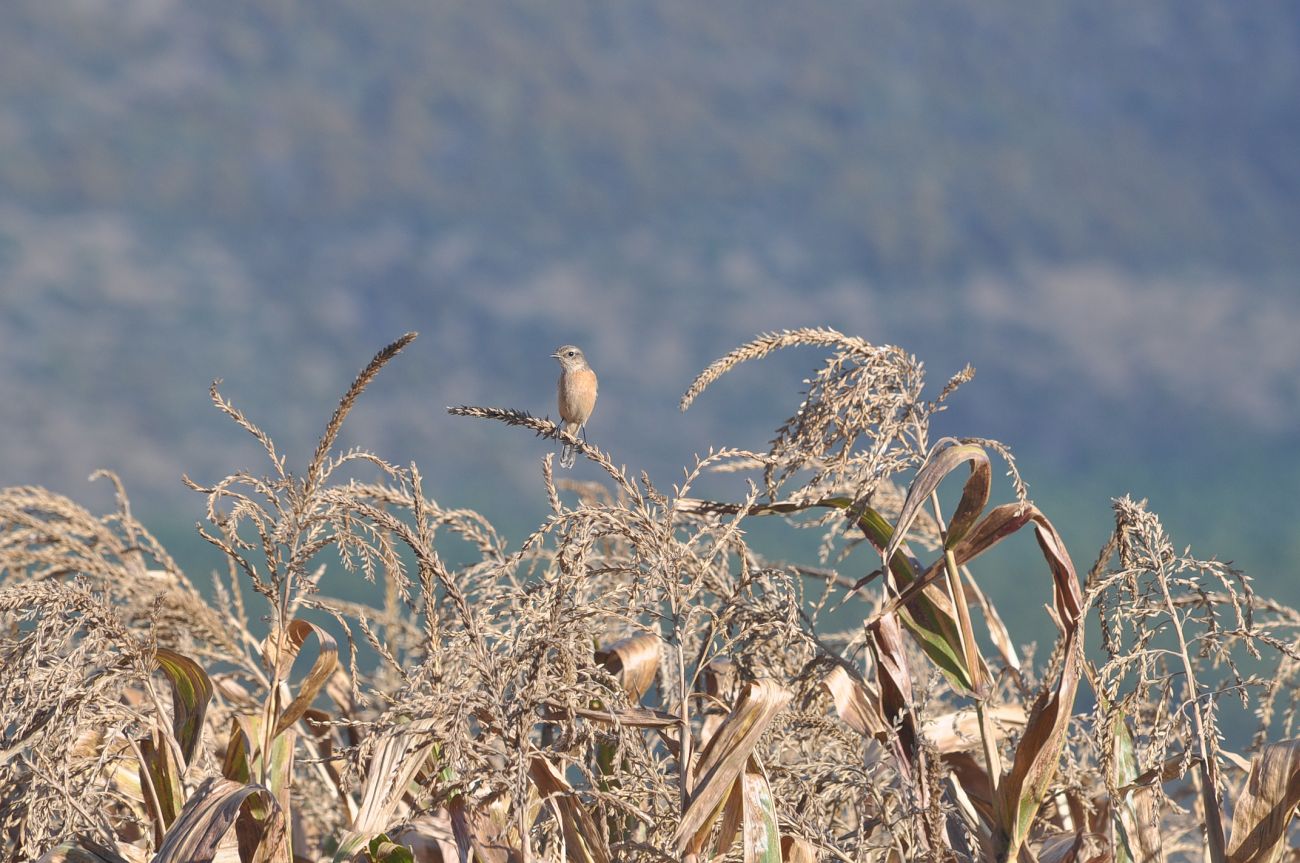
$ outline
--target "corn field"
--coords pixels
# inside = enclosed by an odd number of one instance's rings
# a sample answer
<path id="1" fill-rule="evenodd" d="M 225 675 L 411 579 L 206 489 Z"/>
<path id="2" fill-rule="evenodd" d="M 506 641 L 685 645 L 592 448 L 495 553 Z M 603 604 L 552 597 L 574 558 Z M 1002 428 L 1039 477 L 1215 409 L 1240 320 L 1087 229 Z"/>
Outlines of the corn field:
<path id="1" fill-rule="evenodd" d="M 931 391 L 916 357 L 826 328 L 762 334 L 701 371 L 680 401 L 683 411 L 734 368 L 792 346 L 814 346 L 824 354 L 766 452 L 719 447 L 694 461 L 670 489 L 616 462 L 614 455 L 524 411 L 466 405 L 448 411 L 507 444 L 530 445 L 519 430 L 572 446 L 602 473 L 600 483 L 557 479 L 550 454 L 540 460 L 550 513 L 515 547 L 480 513 L 444 506 L 426 491 L 419 468 L 336 447 L 341 425 L 367 386 L 416 335 L 384 347 L 347 390 L 306 466 L 290 466 L 266 430 L 212 387 L 213 405 L 266 451 L 260 468 L 185 481 L 205 502 L 200 532 L 226 562 L 201 589 L 135 516 L 116 476 L 117 507 L 103 516 L 39 487 L 0 488 L 0 858 L 13 861 L 128 863 L 191 861 L 478 861 L 482 863 L 656 861 L 1043 861 L 1270 861 L 1293 857 L 1285 836 L 1300 795 L 1296 694 L 1300 689 L 1300 612 L 1256 595 L 1246 575 L 1178 547 L 1143 501 L 1114 499 L 1114 534 L 1081 571 L 1050 518 L 1033 504 L 1009 449 L 992 439 L 932 437 L 931 422 L 974 376 L 969 367 Z M 1041 598 L 1056 633 L 1051 649 L 1025 650 L 981 588 L 980 555 L 1021 531 L 1033 532 L 1041 558 L 1041 579 L 1022 588 Z M 813 560 L 769 560 L 746 544 L 749 527 L 779 519 L 821 536 Z M 1259 730 L 1239 753 L 1224 745 L 1220 706 L 1231 700 L 1256 718 Z M 326 572 L 374 583 L 374 604 L 332 598 L 319 589 Z M 715 472 L 739 477 L 737 499 L 712 500 L 694 491 Z M 451 545 L 473 554 L 452 565 Z"/>

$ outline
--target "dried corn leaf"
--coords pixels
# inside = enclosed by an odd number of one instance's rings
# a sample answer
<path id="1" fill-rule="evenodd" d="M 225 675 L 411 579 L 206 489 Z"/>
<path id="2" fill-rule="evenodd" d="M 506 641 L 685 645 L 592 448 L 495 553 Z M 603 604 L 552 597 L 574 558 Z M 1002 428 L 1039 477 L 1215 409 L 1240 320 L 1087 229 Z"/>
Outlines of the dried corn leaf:
<path id="1" fill-rule="evenodd" d="M 1228 863 L 1270 863 L 1281 859 L 1286 848 L 1286 834 L 1300 800 L 1300 740 L 1293 739 L 1265 746 L 1252 760 L 1250 772 L 1236 801 L 1227 853 Z"/>
<path id="2" fill-rule="evenodd" d="M 718 657 L 706 664 L 700 671 L 696 684 L 696 691 L 707 696 L 700 710 L 703 718 L 700 726 L 699 739 L 700 749 L 706 746 L 723 722 L 735 698 L 735 689 L 737 685 L 737 671 L 734 661 L 727 657 Z"/>
<path id="3" fill-rule="evenodd" d="M 933 578 L 918 587 L 915 570 L 905 554 L 892 554 L 889 565 L 896 585 L 901 589 L 900 597 L 894 599 L 868 621 L 868 627 L 874 621 L 893 614 L 897 615 L 928 657 L 958 691 L 972 691 L 974 676 L 967 666 L 962 645 L 961 629 L 955 610 L 945 594 L 933 584 Z M 893 542 L 894 528 L 876 511 L 867 508 L 858 519 L 858 525 L 872 545 L 883 553 Z M 981 676 L 987 674 L 987 669 L 981 669 Z M 900 599 L 907 595 L 906 603 Z"/>
<path id="4" fill-rule="evenodd" d="M 48 851 L 35 863 L 128 863 L 127 859 L 117 853 L 113 850 L 88 840 L 83 839 L 75 843 L 64 844 Z"/>
<path id="5" fill-rule="evenodd" d="M 242 784 L 221 778 L 210 778 L 191 796 L 180 816 L 169 830 L 152 863 L 187 863 L 212 859 L 220 843 L 232 826 L 236 826 L 241 860 L 287 863 L 290 859 L 285 829 L 285 818 L 269 791 L 263 786 Z M 261 797 L 270 814 L 265 820 L 251 817 L 245 809 L 244 803 L 254 796 Z"/>
<path id="6" fill-rule="evenodd" d="M 786 863 L 816 863 L 817 859 L 816 850 L 814 846 L 806 840 L 785 834 L 781 839 L 782 860 Z"/>
<path id="7" fill-rule="evenodd" d="M 913 702 L 912 683 L 897 617 L 889 616 L 876 621 L 868 628 L 869 644 L 876 662 L 878 678 L 880 682 L 881 710 L 886 726 L 897 730 L 897 734 L 889 737 L 899 769 L 909 778 L 914 774 L 914 759 L 918 733 L 912 708 Z"/>
<path id="8" fill-rule="evenodd" d="M 889 560 L 888 568 L 903 597 L 889 603 L 874 619 L 889 613 L 899 613 L 906 627 L 924 651 L 957 690 L 972 691 L 972 675 L 967 666 L 961 646 L 960 626 L 951 602 L 933 583 L 942 571 L 942 560 L 919 585 L 913 565 L 906 555 L 898 553 L 904 545 L 903 538 L 894 543 L 894 527 L 878 512 L 870 507 L 855 505 L 851 498 L 831 496 L 814 502 L 783 501 L 752 506 L 745 510 L 749 515 L 786 514 L 822 507 L 846 510 L 853 508 L 857 514 L 857 525 L 871 544 Z M 735 505 L 688 499 L 678 501 L 679 507 L 689 511 L 732 512 L 740 511 Z M 849 591 L 850 596 L 872 580 L 881 571 L 876 571 L 859 580 Z M 909 522 L 915 520 L 919 507 L 909 517 Z M 982 667 L 980 671 L 987 675 L 987 669 Z"/>
<path id="9" fill-rule="evenodd" d="M 1083 647 L 1082 597 L 1073 565 L 1053 526 L 1044 517 L 1033 518 L 1039 544 L 1052 572 L 1057 621 L 1062 630 L 1061 641 L 1063 660 L 1061 672 L 1055 682 L 1041 690 L 1030 713 L 1010 770 L 998 788 L 998 830 L 1011 855 L 1017 853 L 1027 837 L 1041 801 L 1056 774 L 1067 725 L 1070 719 L 1080 678 Z"/>
<path id="10" fill-rule="evenodd" d="M 338 665 L 337 646 L 335 639 L 321 627 L 296 617 L 289 622 L 282 639 L 279 633 L 273 633 L 264 641 L 263 650 L 268 667 L 275 669 L 278 677 L 283 680 L 287 680 L 289 672 L 308 636 L 315 635 L 319 645 L 318 653 L 306 677 L 298 687 L 298 694 L 279 715 L 275 722 L 272 737 L 279 734 L 299 720 L 331 677 Z"/>
<path id="11" fill-rule="evenodd" d="M 649 690 L 658 673 L 661 650 L 661 643 L 658 637 L 650 634 L 641 634 L 618 641 L 595 653 L 596 660 L 616 677 L 628 695 L 630 701 L 637 702 Z"/>
<path id="12" fill-rule="evenodd" d="M 1040 548 L 1058 584 L 1073 578 L 1077 589 L 1064 595 L 1055 593 L 1057 603 L 1070 603 L 1069 609 L 1057 608 L 1057 618 L 1078 616 L 1082 599 L 1077 587 L 1077 576 L 1064 546 L 1051 523 L 1034 505 L 1004 504 L 991 509 L 952 550 L 957 565 L 964 565 L 1030 523 L 1035 525 Z M 941 558 L 932 564 L 918 577 L 905 581 L 898 595 L 885 604 L 873 617 L 878 617 L 893 613 L 905 607 L 911 608 L 922 597 L 934 598 L 932 592 L 936 581 L 945 576 L 945 561 Z"/>
<path id="13" fill-rule="evenodd" d="M 530 761 L 529 776 L 542 798 L 552 798 L 557 806 L 568 859 L 574 863 L 610 863 L 611 855 L 594 821 L 574 790 L 558 769 L 545 757 L 535 756 Z"/>
<path id="14" fill-rule="evenodd" d="M 1102 863 L 1110 858 L 1105 850 L 1104 837 L 1082 831 L 1076 833 L 1052 837 L 1044 841 L 1035 855 L 1039 863 Z"/>
<path id="15" fill-rule="evenodd" d="M 988 502 L 991 485 L 991 467 L 988 456 L 983 448 L 975 444 L 964 444 L 952 438 L 943 438 L 935 444 L 910 486 L 899 516 L 894 535 L 882 554 L 886 567 L 904 540 L 909 529 L 943 479 L 963 463 L 970 462 L 971 468 L 970 475 L 963 486 L 962 496 L 947 528 L 947 547 L 951 548 L 967 534 Z"/>
<path id="16" fill-rule="evenodd" d="M 447 807 L 456 838 L 462 861 L 471 859 L 485 863 L 523 863 L 523 856 L 510 840 L 511 826 L 507 818 L 508 808 L 504 800 L 499 799 L 485 807 L 481 806 L 470 809 L 464 803 L 463 798 L 457 798 L 449 803 Z"/>
<path id="17" fill-rule="evenodd" d="M 552 721 L 562 721 L 574 716 L 608 724 L 648 728 L 668 728 L 677 726 L 680 722 L 680 717 L 665 712 L 646 708 L 627 708 L 605 709 L 546 705 L 541 712 L 543 718 Z"/>
<path id="18" fill-rule="evenodd" d="M 868 681 L 855 679 L 844 667 L 836 665 L 821 683 L 832 697 L 838 715 L 845 723 L 864 736 L 879 737 L 885 734 L 888 727 L 879 707 L 880 696 Z"/>
<path id="19" fill-rule="evenodd" d="M 1115 832 L 1114 853 L 1115 863 L 1157 863 L 1164 860 L 1155 808 L 1155 798 L 1150 784 L 1163 777 L 1165 770 L 1170 769 L 1181 772 L 1181 759 L 1170 759 L 1158 769 L 1139 775 L 1135 746 L 1125 714 L 1117 710 L 1111 727 L 1112 751 L 1112 781 L 1119 794 L 1119 799 L 1114 801 L 1111 808 L 1112 826 Z M 1150 776 L 1145 783 L 1142 778 Z"/>
<path id="20" fill-rule="evenodd" d="M 738 832 L 743 834 L 743 858 L 746 863 L 781 863 L 781 847 L 775 805 L 767 778 L 758 759 L 751 755 L 741 777 L 737 778 L 724 804 L 714 855 L 720 857 L 729 851 Z"/>
<path id="21" fill-rule="evenodd" d="M 212 682 L 201 666 L 190 658 L 164 647 L 158 647 L 155 654 L 157 664 L 169 681 L 172 694 L 173 714 L 173 734 L 180 747 L 181 753 L 186 765 L 192 763 L 197 748 L 201 740 L 202 729 L 207 707 L 213 693 Z"/>
<path id="22" fill-rule="evenodd" d="M 763 732 L 793 695 L 771 679 L 745 683 L 738 702 L 701 754 L 696 772 L 699 776 L 674 838 L 679 854 L 689 847 L 701 848 L 734 784 L 741 775 Z"/>
<path id="23" fill-rule="evenodd" d="M 780 837 L 775 804 L 767 778 L 756 759 L 750 758 L 750 764 L 757 769 L 746 770 L 742 778 L 743 788 L 744 818 L 743 823 L 744 863 L 781 863 L 782 858 Z"/>
<path id="24" fill-rule="evenodd" d="M 432 719 L 422 719 L 389 731 L 378 744 L 367 771 L 362 799 L 351 829 L 342 840 L 334 857 L 335 862 L 345 860 L 362 848 L 376 835 L 387 828 L 392 817 L 412 781 L 425 764 L 436 743 L 431 733 L 435 724 Z"/>
<path id="25" fill-rule="evenodd" d="M 258 738 L 257 727 L 258 722 L 255 718 L 237 715 L 231 718 L 231 725 L 222 768 L 222 775 L 229 780 L 242 783 L 252 782 L 254 774 L 253 766 L 258 750 L 257 742 Z"/>
<path id="26" fill-rule="evenodd" d="M 284 732 L 271 741 L 271 758 L 266 762 L 261 751 L 263 722 L 261 717 L 241 715 L 231 717 L 231 726 L 222 766 L 222 774 L 226 779 L 243 784 L 252 783 L 263 783 L 275 796 L 287 821 L 291 807 L 290 792 L 297 734 L 292 730 Z M 265 815 L 260 798 L 253 798 L 247 804 L 259 818 Z"/>
<path id="27" fill-rule="evenodd" d="M 974 709 L 964 709 L 926 719 L 922 724 L 922 734 L 927 743 L 942 754 L 968 750 L 980 745 L 980 736 L 978 715 Z M 1024 708 L 1019 705 L 1009 704 L 986 708 L 986 715 L 996 729 L 1017 729 L 1026 725 L 1027 717 Z"/>
<path id="28" fill-rule="evenodd" d="M 145 804 L 155 831 L 155 838 L 160 840 L 161 832 L 167 829 L 178 817 L 185 803 L 184 787 L 182 779 L 184 768 L 178 761 L 178 750 L 171 745 L 169 731 L 162 727 L 162 720 L 160 716 L 157 720 L 159 724 L 148 737 L 139 740 L 139 746 L 143 761 L 139 765 L 140 786 L 144 791 Z"/>

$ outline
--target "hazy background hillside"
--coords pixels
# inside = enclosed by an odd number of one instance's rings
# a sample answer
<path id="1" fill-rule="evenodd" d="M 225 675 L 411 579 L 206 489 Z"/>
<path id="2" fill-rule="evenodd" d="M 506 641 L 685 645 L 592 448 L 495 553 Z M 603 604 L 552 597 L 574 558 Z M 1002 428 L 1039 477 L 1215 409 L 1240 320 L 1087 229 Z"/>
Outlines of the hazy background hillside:
<path id="1" fill-rule="evenodd" d="M 347 438 L 397 462 L 418 461 L 434 495 L 521 528 L 541 517 L 540 442 L 518 431 L 446 417 L 444 405 L 476 402 L 554 414 L 552 348 L 570 340 L 585 347 L 603 382 L 591 438 L 664 484 L 709 444 L 761 445 L 794 405 L 813 354 L 793 354 L 731 376 L 682 416 L 675 402 L 698 368 L 760 330 L 817 323 L 909 348 L 928 363 L 936 386 L 969 359 L 980 374 L 955 403 L 945 431 L 1001 437 L 1019 452 L 1036 501 L 1057 517 L 1080 563 L 1090 561 L 1107 528 L 1109 495 L 1150 495 L 1180 540 L 1248 566 L 1267 591 L 1295 600 L 1300 426 L 1300 10 L 1285 2 L 811 2 L 288 3 L 197 4 L 171 0 L 25 0 L 0 8 L 0 484 L 41 483 L 99 506 L 108 496 L 84 482 L 96 466 L 120 471 L 143 518 L 178 537 L 201 515 L 201 499 L 181 487 L 182 470 L 203 481 L 260 464 L 258 448 L 207 404 L 211 378 L 302 462 L 351 375 L 384 343 L 412 328 L 423 336 L 378 380 L 351 419 Z"/>

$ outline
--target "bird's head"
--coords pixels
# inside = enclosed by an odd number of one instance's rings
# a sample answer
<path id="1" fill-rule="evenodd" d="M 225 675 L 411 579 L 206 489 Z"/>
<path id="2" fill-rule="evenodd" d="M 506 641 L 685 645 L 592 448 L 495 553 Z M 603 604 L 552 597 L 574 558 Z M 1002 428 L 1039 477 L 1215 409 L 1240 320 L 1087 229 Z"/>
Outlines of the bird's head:
<path id="1" fill-rule="evenodd" d="M 587 362 L 580 348 L 573 345 L 566 345 L 557 349 L 551 356 L 558 360 L 564 370 L 575 370 L 587 367 Z"/>

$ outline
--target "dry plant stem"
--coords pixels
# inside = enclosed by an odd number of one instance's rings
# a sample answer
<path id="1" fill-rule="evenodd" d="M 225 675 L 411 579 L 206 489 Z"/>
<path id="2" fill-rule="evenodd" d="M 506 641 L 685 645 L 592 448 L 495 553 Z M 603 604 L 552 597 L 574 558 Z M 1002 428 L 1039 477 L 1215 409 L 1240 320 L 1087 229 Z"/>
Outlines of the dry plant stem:
<path id="1" fill-rule="evenodd" d="M 686 813 L 690 799 L 691 783 L 690 767 L 692 755 L 692 738 L 690 725 L 689 698 L 690 694 L 685 665 L 685 647 L 680 636 L 683 630 L 681 623 L 681 614 L 676 598 L 674 598 L 673 618 L 674 630 L 677 634 L 676 653 L 677 657 L 680 711 L 679 803 L 682 816 Z"/>
<path id="2" fill-rule="evenodd" d="M 987 687 L 982 675 L 980 658 L 973 636 L 973 629 L 960 573 L 954 554 L 948 543 L 947 527 L 943 517 L 937 491 L 931 492 L 931 502 L 944 550 L 945 565 L 948 575 L 949 597 L 957 611 L 961 628 L 963 653 L 972 677 L 976 713 L 980 731 L 982 750 L 992 792 L 996 795 L 1002 770 L 995 729 L 986 713 Z"/>
<path id="3" fill-rule="evenodd" d="M 1223 863 L 1226 859 L 1226 840 L 1218 797 L 1219 779 L 1217 760 L 1210 750 L 1205 731 L 1196 679 L 1180 617 L 1175 608 L 1164 573 L 1158 573 L 1158 580 L 1166 608 L 1178 638 L 1180 655 L 1183 665 L 1201 758 L 1199 768 L 1202 784 L 1201 794 L 1207 837 L 1207 849 L 1212 863 Z"/>

